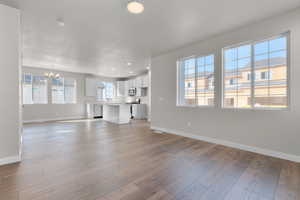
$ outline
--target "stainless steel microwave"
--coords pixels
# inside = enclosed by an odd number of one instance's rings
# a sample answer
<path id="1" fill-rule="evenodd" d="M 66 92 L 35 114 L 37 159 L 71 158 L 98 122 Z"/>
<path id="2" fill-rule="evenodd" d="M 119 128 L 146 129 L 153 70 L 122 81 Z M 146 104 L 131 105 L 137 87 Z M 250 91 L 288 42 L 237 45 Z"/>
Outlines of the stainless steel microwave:
<path id="1" fill-rule="evenodd" d="M 129 96 L 136 96 L 136 91 L 137 93 L 136 88 L 130 88 L 128 92 Z"/>

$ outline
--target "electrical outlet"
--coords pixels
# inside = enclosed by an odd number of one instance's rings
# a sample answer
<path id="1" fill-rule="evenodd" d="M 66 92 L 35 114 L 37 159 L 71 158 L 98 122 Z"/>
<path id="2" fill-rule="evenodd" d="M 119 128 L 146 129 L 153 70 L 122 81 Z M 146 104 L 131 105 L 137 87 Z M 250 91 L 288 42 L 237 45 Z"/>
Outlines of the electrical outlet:
<path id="1" fill-rule="evenodd" d="M 186 124 L 190 127 L 191 126 L 191 122 L 189 122 Z"/>

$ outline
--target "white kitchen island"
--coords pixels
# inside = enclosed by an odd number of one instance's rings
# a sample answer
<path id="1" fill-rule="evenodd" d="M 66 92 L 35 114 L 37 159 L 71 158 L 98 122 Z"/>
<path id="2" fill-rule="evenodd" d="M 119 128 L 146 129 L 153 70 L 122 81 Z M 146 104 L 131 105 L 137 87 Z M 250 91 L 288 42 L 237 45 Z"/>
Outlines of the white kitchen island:
<path id="1" fill-rule="evenodd" d="M 120 103 L 106 103 L 104 104 L 103 105 L 103 120 L 113 123 L 120 124 L 126 124 L 130 123 L 131 114 L 130 111 L 130 104 Z"/>

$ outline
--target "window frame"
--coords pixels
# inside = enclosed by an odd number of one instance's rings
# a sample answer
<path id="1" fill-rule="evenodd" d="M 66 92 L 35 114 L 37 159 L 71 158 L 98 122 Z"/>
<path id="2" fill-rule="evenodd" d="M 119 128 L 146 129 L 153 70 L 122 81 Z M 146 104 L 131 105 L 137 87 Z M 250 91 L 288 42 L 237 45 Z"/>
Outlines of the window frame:
<path id="1" fill-rule="evenodd" d="M 58 78 L 63 79 L 63 86 L 64 90 L 63 95 L 64 100 L 63 103 L 55 103 L 53 100 L 53 85 L 54 87 L 53 83 L 53 79 L 51 79 L 51 104 L 56 105 L 62 105 L 67 104 L 67 105 L 71 104 L 72 105 L 77 104 L 78 101 L 77 96 L 77 79 L 72 77 L 67 77 L 63 76 Z M 66 102 L 65 91 L 65 81 L 66 79 L 70 79 L 74 80 L 75 84 L 74 83 L 75 88 L 73 89 L 75 89 L 74 93 L 75 95 L 75 99 L 74 97 L 75 101 L 73 102 Z"/>
<path id="2" fill-rule="evenodd" d="M 267 110 L 274 111 L 290 111 L 291 109 L 291 83 L 290 79 L 291 75 L 290 76 L 291 70 L 291 63 L 290 56 L 291 58 L 290 37 L 290 31 L 289 31 L 269 37 L 264 37 L 264 39 L 252 40 L 251 40 L 222 48 L 222 57 L 221 78 L 221 109 L 227 110 L 260 110 L 265 111 L 263 110 L 269 111 Z M 286 107 L 282 108 L 259 107 L 255 107 L 254 104 L 254 96 L 255 92 L 254 91 L 255 76 L 254 60 L 255 55 L 254 54 L 254 46 L 255 44 L 280 38 L 281 37 L 286 37 L 286 49 L 287 55 L 286 59 L 287 75 L 286 79 L 287 81 L 287 102 Z M 251 107 L 249 108 L 229 107 L 225 107 L 225 98 L 224 100 L 225 94 L 225 51 L 232 48 L 236 48 L 245 45 L 251 45 L 251 72 L 252 76 L 251 83 Z"/>
<path id="3" fill-rule="evenodd" d="M 64 104 L 77 104 L 77 79 L 75 78 L 70 77 L 68 78 L 69 77 L 64 77 Z M 74 88 L 74 101 L 72 102 L 68 101 L 67 103 L 66 100 L 66 85 L 65 83 L 67 79 L 67 81 L 69 80 L 73 81 L 74 85 L 73 84 Z"/>
<path id="4" fill-rule="evenodd" d="M 217 106 L 217 93 L 216 86 L 217 88 L 216 81 L 216 77 L 217 79 L 216 72 L 216 57 L 215 53 L 211 52 L 213 53 L 201 54 L 199 55 L 195 54 L 191 56 L 183 57 L 177 59 L 176 64 L 177 68 L 176 73 L 176 107 L 199 108 L 216 108 Z M 197 59 L 202 57 L 204 58 L 209 56 L 213 56 L 213 65 L 214 73 L 213 71 L 214 81 L 214 104 L 212 105 L 198 105 L 198 103 L 196 104 L 190 105 L 192 104 L 181 104 L 180 101 L 181 96 L 180 87 L 180 80 L 181 82 L 180 75 L 181 71 L 180 70 L 180 66 L 182 61 L 190 59 L 195 59 L 195 90 L 197 90 L 197 85 L 196 78 L 198 70 L 197 61 Z M 195 91 L 195 99 L 197 99 L 197 95 Z"/>
<path id="5" fill-rule="evenodd" d="M 49 84 L 47 79 L 45 79 L 45 84 L 46 96 L 45 103 L 38 103 L 35 101 L 34 100 L 34 79 L 35 75 L 37 77 L 42 77 L 42 75 L 36 74 L 29 72 L 23 72 L 22 75 L 22 105 L 41 105 L 45 105 L 49 104 L 49 100 L 48 96 L 49 96 L 48 92 Z M 26 75 L 30 75 L 31 77 L 31 103 L 27 103 L 25 104 L 24 101 L 24 79 Z"/>
<path id="6" fill-rule="evenodd" d="M 33 90 L 33 74 L 31 73 L 23 72 L 22 75 L 22 103 L 23 107 L 25 105 L 31 105 L 35 104 L 33 102 L 33 92 L 32 94 Z M 31 77 L 31 85 L 30 83 L 31 87 L 31 103 L 24 103 L 24 85 L 25 77 L 26 75 L 30 75 Z"/>

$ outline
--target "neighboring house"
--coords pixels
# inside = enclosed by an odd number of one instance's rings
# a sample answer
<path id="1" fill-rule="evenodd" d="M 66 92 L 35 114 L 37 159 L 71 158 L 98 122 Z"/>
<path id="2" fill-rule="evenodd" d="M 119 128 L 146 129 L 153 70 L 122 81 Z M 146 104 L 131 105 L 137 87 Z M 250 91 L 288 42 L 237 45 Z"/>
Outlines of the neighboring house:
<path id="1" fill-rule="evenodd" d="M 287 67 L 285 58 L 278 57 L 267 60 L 255 61 L 255 70 L 253 76 L 254 86 L 255 88 L 254 99 L 256 107 L 262 106 L 275 107 L 287 107 Z M 236 107 L 237 103 L 241 107 L 250 107 L 251 103 L 251 85 L 252 77 L 250 64 L 238 70 L 228 70 L 224 72 L 224 91 L 226 91 L 226 96 L 224 96 L 224 105 L 229 106 Z M 185 99 L 189 104 L 193 104 L 195 100 L 195 94 L 197 98 L 204 95 L 208 98 L 201 98 L 203 102 L 199 102 L 203 105 L 214 105 L 214 77 L 213 73 L 207 72 L 202 73 L 198 73 L 196 80 L 197 83 L 194 83 L 195 73 L 191 74 L 185 80 L 185 89 L 186 87 Z"/>

